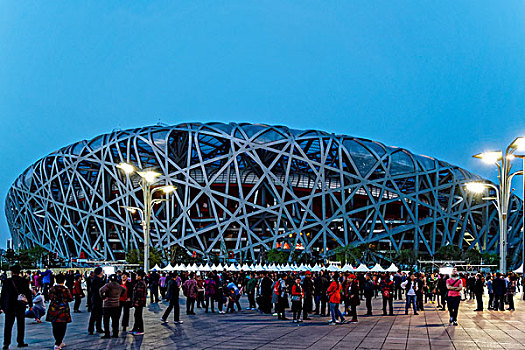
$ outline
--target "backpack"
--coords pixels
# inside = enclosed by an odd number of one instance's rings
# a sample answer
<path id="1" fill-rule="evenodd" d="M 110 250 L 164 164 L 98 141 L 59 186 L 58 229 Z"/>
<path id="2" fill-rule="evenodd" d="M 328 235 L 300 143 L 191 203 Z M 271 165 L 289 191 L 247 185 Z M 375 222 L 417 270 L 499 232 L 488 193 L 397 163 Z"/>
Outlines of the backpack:
<path id="1" fill-rule="evenodd" d="M 281 286 L 280 281 L 277 281 L 274 287 L 274 292 L 276 295 L 280 295 L 281 293 Z"/>
<path id="2" fill-rule="evenodd" d="M 183 283 L 182 287 L 183 293 L 184 296 L 188 297 L 189 292 L 188 288 L 188 284 L 187 283 Z"/>

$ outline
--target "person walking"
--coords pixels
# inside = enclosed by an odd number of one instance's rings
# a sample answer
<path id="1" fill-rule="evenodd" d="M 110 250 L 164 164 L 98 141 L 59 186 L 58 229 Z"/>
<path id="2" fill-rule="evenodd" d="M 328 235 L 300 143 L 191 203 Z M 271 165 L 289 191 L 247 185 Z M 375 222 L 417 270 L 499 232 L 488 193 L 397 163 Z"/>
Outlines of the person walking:
<path id="1" fill-rule="evenodd" d="M 10 268 L 11 274 L 11 278 L 7 278 L 2 285 L 2 290 L 0 296 L 0 313 L 5 313 L 4 332 L 4 342 L 3 349 L 8 349 L 11 342 L 12 330 L 15 320 L 17 323 L 17 339 L 18 347 L 26 347 L 29 345 L 24 342 L 25 332 L 25 314 L 26 306 L 27 304 L 32 312 L 33 307 L 32 294 L 29 288 L 29 283 L 24 278 L 20 276 L 21 269 L 19 265 L 14 265 Z"/>
<path id="2" fill-rule="evenodd" d="M 56 285 L 50 288 L 49 291 L 50 304 L 47 312 L 46 321 L 51 322 L 52 324 L 53 335 L 55 340 L 54 350 L 59 350 L 65 347 L 67 345 L 63 342 L 67 329 L 67 324 L 71 322 L 71 315 L 69 306 L 69 302 L 73 301 L 73 298 L 68 288 L 64 285 L 65 277 L 62 273 L 55 276 Z"/>
<path id="3" fill-rule="evenodd" d="M 100 295 L 103 300 L 103 315 L 104 331 L 103 339 L 110 339 L 110 319 L 111 321 L 113 338 L 118 338 L 119 334 L 119 321 L 120 315 L 119 298 L 127 291 L 119 283 L 116 275 L 111 275 L 109 278 L 109 282 L 102 287 L 99 291 Z"/>
<path id="4" fill-rule="evenodd" d="M 180 291 L 181 282 L 180 278 L 176 272 L 170 273 L 170 278 L 167 284 L 167 289 L 166 298 L 169 302 L 169 306 L 164 313 L 161 319 L 161 323 L 166 323 L 169 315 L 173 309 L 174 313 L 174 324 L 181 324 L 184 322 L 180 320 L 179 289 Z M 213 310 L 213 303 L 212 308 Z"/>
<path id="5" fill-rule="evenodd" d="M 187 299 L 186 302 L 186 314 L 189 315 L 195 315 L 194 310 L 195 301 L 196 301 L 198 294 L 197 282 L 194 278 L 194 274 L 193 272 L 189 274 L 189 279 L 184 282 L 182 286 L 183 292 Z"/>
<path id="6" fill-rule="evenodd" d="M 75 302 L 74 303 L 74 313 L 81 313 L 80 309 L 81 301 L 85 296 L 84 292 L 82 288 L 81 281 L 82 275 L 78 274 L 74 276 L 76 277 L 75 278 L 72 290 L 72 294 L 74 298 Z"/>
<path id="7" fill-rule="evenodd" d="M 393 317 L 393 303 L 394 283 L 393 281 L 390 277 L 389 273 L 387 272 L 382 279 L 380 286 L 382 296 L 383 300 L 383 316 L 387 316 L 387 303 L 389 306 L 389 315 Z"/>
<path id="8" fill-rule="evenodd" d="M 90 290 L 91 304 L 91 312 L 89 320 L 88 329 L 88 334 L 93 336 L 95 328 L 97 333 L 104 333 L 102 327 L 102 323 L 103 301 L 100 295 L 99 290 L 103 287 L 105 283 L 104 279 L 104 275 L 102 267 L 97 267 L 94 271 L 94 277 L 90 285 L 91 291 Z"/>
<path id="9" fill-rule="evenodd" d="M 408 279 L 401 284 L 401 287 L 406 290 L 406 294 L 405 315 L 408 315 L 408 310 L 410 305 L 412 305 L 414 315 L 418 315 L 418 309 L 416 303 L 416 298 L 417 284 L 415 281 L 415 277 L 412 273 Z"/>
<path id="10" fill-rule="evenodd" d="M 41 272 L 43 287 L 43 291 L 44 297 L 46 302 L 49 301 L 49 295 L 48 293 L 51 286 L 52 279 L 53 275 L 52 271 L 50 270 L 48 266 L 45 266 L 46 270 L 42 273 Z"/>
<path id="11" fill-rule="evenodd" d="M 204 283 L 205 293 L 205 310 L 206 314 L 211 308 L 211 312 L 214 313 L 215 296 L 217 287 L 217 281 L 216 281 L 214 273 L 212 273 L 212 272 L 208 274 L 208 278 L 206 279 Z"/>
<path id="12" fill-rule="evenodd" d="M 132 334 L 135 336 L 143 335 L 144 333 L 143 309 L 146 305 L 147 297 L 147 286 L 145 280 L 144 282 L 145 272 L 141 270 L 137 272 L 136 281 L 134 286 L 133 293 L 132 304 L 135 310 L 134 313 L 134 325 L 132 329 Z"/>
<path id="13" fill-rule="evenodd" d="M 303 295 L 303 290 L 301 286 L 301 281 L 300 277 L 297 277 L 294 284 L 293 284 L 291 292 L 292 309 L 293 317 L 293 323 L 303 322 L 301 320 L 302 303 Z"/>
<path id="14" fill-rule="evenodd" d="M 360 301 L 359 292 L 360 294 L 359 282 L 354 274 L 350 274 L 348 277 L 349 282 L 347 294 L 350 308 L 350 314 L 352 317 L 349 323 L 358 323 L 357 312 L 356 307 L 360 305 Z"/>
<path id="15" fill-rule="evenodd" d="M 367 313 L 364 315 L 368 316 L 372 316 L 373 315 L 372 308 L 372 298 L 374 295 L 374 290 L 375 286 L 368 272 L 365 277 L 364 291 L 364 295 L 366 302 Z"/>
<path id="16" fill-rule="evenodd" d="M 454 269 L 451 277 L 446 281 L 448 292 L 448 300 L 447 300 L 450 318 L 449 323 L 455 325 L 453 326 L 458 326 L 457 319 L 461 297 L 461 291 L 463 288 L 463 281 L 459 277 L 456 269 Z"/>
<path id="17" fill-rule="evenodd" d="M 327 294 L 329 302 L 331 316 L 331 320 L 329 322 L 330 325 L 334 325 L 339 323 L 341 324 L 345 322 L 345 319 L 339 310 L 339 306 L 341 302 L 341 298 L 342 286 L 339 280 L 339 276 L 336 272 L 332 277 L 332 281 L 329 286 L 327 290 Z M 340 322 L 337 322 L 338 317 L 340 320 Z"/>
<path id="18" fill-rule="evenodd" d="M 160 277 L 158 273 L 156 271 L 152 271 L 149 276 L 148 280 L 150 293 L 150 302 L 151 304 L 156 303 L 158 303 L 159 299 L 159 281 Z"/>

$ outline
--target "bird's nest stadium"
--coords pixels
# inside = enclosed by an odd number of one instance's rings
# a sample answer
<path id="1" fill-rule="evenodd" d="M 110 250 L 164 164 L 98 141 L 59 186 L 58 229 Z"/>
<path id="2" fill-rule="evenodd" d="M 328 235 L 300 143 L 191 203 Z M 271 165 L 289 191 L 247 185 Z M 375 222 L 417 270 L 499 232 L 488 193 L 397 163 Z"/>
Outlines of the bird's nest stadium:
<path id="1" fill-rule="evenodd" d="M 113 132 L 67 146 L 39 160 L 18 177 L 8 192 L 6 203 L 6 215 L 14 242 L 19 247 L 41 246 L 66 259 L 82 255 L 92 259 L 122 260 L 128 250 L 143 246 L 143 233 L 139 218 L 129 213 L 124 206 L 144 207 L 142 191 L 135 176 L 127 176 L 116 166 L 123 161 L 143 169 L 154 169 L 162 174 L 154 186 L 173 185 L 177 188 L 166 200 L 154 206 L 151 215 L 151 245 L 165 251 L 177 245 L 206 258 L 221 255 L 226 250 L 238 260 L 258 261 L 261 255 L 273 248 L 329 259 L 336 247 L 365 245 L 373 246 L 376 253 L 412 249 L 429 258 L 443 245 L 455 244 L 465 249 L 474 248 L 484 252 L 497 252 L 499 239 L 497 210 L 493 204 L 467 192 L 464 184 L 480 177 L 458 167 L 430 157 L 413 154 L 405 149 L 384 145 L 375 141 L 313 130 L 295 130 L 286 127 L 244 123 L 187 123 L 174 126 L 154 126 Z M 514 196 L 509 213 L 509 255 L 517 259 L 521 249 L 521 200 Z"/>

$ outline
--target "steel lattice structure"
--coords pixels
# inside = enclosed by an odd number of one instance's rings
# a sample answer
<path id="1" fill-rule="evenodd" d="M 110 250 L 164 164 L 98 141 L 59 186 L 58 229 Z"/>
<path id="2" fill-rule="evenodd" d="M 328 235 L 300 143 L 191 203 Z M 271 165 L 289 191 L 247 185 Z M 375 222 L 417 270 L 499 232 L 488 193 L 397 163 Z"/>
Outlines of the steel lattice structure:
<path id="1" fill-rule="evenodd" d="M 114 132 L 68 146 L 37 161 L 16 180 L 6 199 L 7 220 L 15 243 L 22 247 L 39 245 L 65 258 L 76 257 L 82 252 L 92 259 L 120 259 L 127 250 L 139 248 L 143 241 L 141 225 L 122 206 L 144 207 L 137 179 L 125 177 L 116 166 L 122 161 L 136 164 L 140 168 L 155 168 L 163 174 L 158 185 L 171 184 L 178 188 L 170 200 L 155 207 L 152 220 L 151 243 L 162 250 L 177 245 L 205 256 L 223 254 L 226 249 L 245 260 L 257 260 L 261 252 L 277 247 L 329 257 L 337 246 L 371 244 L 376 249 L 413 249 L 422 254 L 433 255 L 440 246 L 450 244 L 476 248 L 482 251 L 496 251 L 499 238 L 496 209 L 493 205 L 466 192 L 465 182 L 483 179 L 456 166 L 425 156 L 415 155 L 404 149 L 386 146 L 374 141 L 312 130 L 293 130 L 286 127 L 254 124 L 190 123 L 174 126 L 154 126 Z M 510 221 L 509 247 L 516 260 L 521 250 L 520 215 L 521 201 L 513 197 Z"/>

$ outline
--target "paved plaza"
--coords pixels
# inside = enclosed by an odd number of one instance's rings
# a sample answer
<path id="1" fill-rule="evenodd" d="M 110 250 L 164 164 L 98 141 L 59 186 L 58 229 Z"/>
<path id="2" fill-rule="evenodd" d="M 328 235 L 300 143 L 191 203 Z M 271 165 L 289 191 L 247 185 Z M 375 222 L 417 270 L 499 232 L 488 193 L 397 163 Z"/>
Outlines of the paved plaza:
<path id="1" fill-rule="evenodd" d="M 72 314 L 73 322 L 69 326 L 65 341 L 68 349 L 283 349 L 456 349 L 525 349 L 525 303 L 516 297 L 516 311 L 494 311 L 474 312 L 475 301 L 462 302 L 459 317 L 459 327 L 448 326 L 448 311 L 437 311 L 433 304 L 428 304 L 424 312 L 420 312 L 420 316 L 404 316 L 404 302 L 395 302 L 395 317 L 374 316 L 370 317 L 359 317 L 359 323 L 331 326 L 327 324 L 328 318 L 313 316 L 313 320 L 296 325 L 290 321 L 279 321 L 274 317 L 253 311 L 244 311 L 233 314 L 207 314 L 201 309 L 196 309 L 197 316 L 187 316 L 182 312 L 183 325 L 174 325 L 170 316 L 169 323 L 162 325 L 159 320 L 167 304 L 163 303 L 148 305 L 144 312 L 145 326 L 145 336 L 125 335 L 118 339 L 102 340 L 99 335 L 88 336 L 87 331 L 88 313 Z M 27 319 L 26 340 L 32 349 L 44 349 L 53 347 L 51 328 L 49 323 L 36 324 Z M 374 299 L 374 312 L 379 315 L 381 299 Z M 359 314 L 364 314 L 364 305 L 360 305 Z M 3 329 L 4 317 L 0 318 L 0 329 Z M 242 299 L 242 305 L 246 306 L 247 299 Z M 184 304 L 183 297 L 180 304 Z"/>

